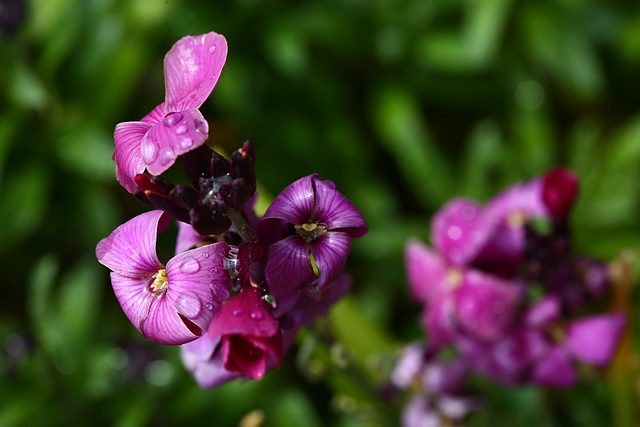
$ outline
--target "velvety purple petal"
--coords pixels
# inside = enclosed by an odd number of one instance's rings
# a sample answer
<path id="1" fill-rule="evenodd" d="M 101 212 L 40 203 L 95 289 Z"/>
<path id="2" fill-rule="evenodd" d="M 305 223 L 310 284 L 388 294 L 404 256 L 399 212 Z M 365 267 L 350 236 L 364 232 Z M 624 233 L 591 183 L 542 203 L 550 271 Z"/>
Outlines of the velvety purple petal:
<path id="1" fill-rule="evenodd" d="M 315 203 L 315 220 L 324 223 L 329 230 L 334 230 L 339 229 L 347 233 L 350 237 L 355 238 L 364 236 L 368 230 L 368 226 L 363 216 L 351 201 L 335 189 L 335 185 L 330 181 L 324 181 L 314 178 L 316 196 Z"/>
<path id="2" fill-rule="evenodd" d="M 524 314 L 524 323 L 529 327 L 535 329 L 542 329 L 548 327 L 552 324 L 560 319 L 561 314 L 561 304 L 559 299 L 553 295 L 548 295 L 530 307 Z"/>
<path id="3" fill-rule="evenodd" d="M 430 348 L 435 350 L 452 343 L 457 339 L 458 335 L 455 322 L 455 308 L 453 298 L 448 296 L 444 296 L 424 309 L 422 315 L 422 324 L 427 334 L 427 338 Z"/>
<path id="4" fill-rule="evenodd" d="M 315 294 L 325 291 L 331 284 L 335 282 L 342 273 L 350 250 L 351 242 L 351 238 L 346 232 L 331 231 L 323 236 L 317 238 L 310 243 L 312 256 L 319 272 L 317 278 L 310 283 L 305 284 L 304 290 L 308 293 Z"/>
<path id="5" fill-rule="evenodd" d="M 456 312 L 458 321 L 465 331 L 477 339 L 488 341 L 499 339 L 503 333 L 513 320 L 516 309 L 520 301 L 521 291 L 515 284 L 501 279 L 496 276 L 492 276 L 475 271 L 467 271 L 464 275 L 463 285 L 456 291 Z"/>
<path id="6" fill-rule="evenodd" d="M 531 380 L 537 384 L 548 387 L 564 388 L 574 386 L 577 380 L 577 374 L 566 350 L 559 346 L 554 346 L 548 352 L 536 365 L 531 375 Z"/>
<path id="7" fill-rule="evenodd" d="M 277 297 L 288 292 L 298 289 L 301 284 L 312 281 L 315 277 L 310 259 L 310 254 L 308 245 L 301 239 L 297 236 L 291 236 L 279 241 L 269 247 L 269 257 L 265 272 L 270 291 Z"/>
<path id="8" fill-rule="evenodd" d="M 156 273 L 163 268 L 156 255 L 156 247 L 157 235 L 169 226 L 170 216 L 159 210 L 154 210 L 139 215 L 121 225 L 106 238 L 101 240 L 96 247 L 96 256 L 99 262 L 118 274 L 136 278 L 142 277 L 147 278 Z"/>
<path id="9" fill-rule="evenodd" d="M 165 57 L 164 64 L 166 92 L 165 107 L 167 113 L 199 108 L 209 96 L 217 83 L 226 60 L 227 52 L 227 42 L 222 35 L 212 32 L 201 35 L 184 37 L 174 44 Z"/>
<path id="10" fill-rule="evenodd" d="M 260 379 L 266 374 L 269 357 L 269 353 L 255 346 L 253 342 L 245 339 L 241 336 L 235 335 L 225 335 L 221 337 L 222 357 L 224 361 L 224 366 L 226 370 L 244 375 L 256 380 Z"/>
<path id="11" fill-rule="evenodd" d="M 173 258 L 167 265 L 168 286 L 166 296 L 169 302 L 179 314 L 202 329 L 206 330 L 215 314 L 229 297 L 229 284 L 230 278 L 228 270 L 224 268 L 223 259 L 228 255 L 229 245 L 225 242 L 218 242 L 193 249 L 182 253 Z"/>
<path id="12" fill-rule="evenodd" d="M 124 122 L 117 125 L 114 132 L 115 152 L 113 157 L 115 161 L 116 169 L 115 171 L 117 179 L 126 190 L 133 194 L 137 187 L 134 179 L 136 175 L 145 171 L 146 164 L 142 157 L 141 146 L 142 140 L 151 127 L 151 125 L 141 122 Z"/>
<path id="13" fill-rule="evenodd" d="M 252 337 L 267 338 L 272 337 L 280 332 L 280 326 L 277 319 L 273 316 L 272 309 L 262 300 L 258 290 L 253 289 L 244 289 L 238 294 L 229 300 L 215 316 L 209 327 L 208 332 L 213 339 L 219 336 L 236 334 L 248 337 Z"/>
<path id="14" fill-rule="evenodd" d="M 620 313 L 610 314 L 596 315 L 574 321 L 568 327 L 566 333 L 566 346 L 573 356 L 577 359 L 583 362 L 600 366 L 604 366 L 611 362 L 617 348 L 626 323 L 626 317 Z"/>
<path id="15" fill-rule="evenodd" d="M 192 341 L 202 335 L 204 331 L 178 314 L 173 306 L 166 297 L 166 293 L 161 293 L 151 300 L 151 304 L 147 318 L 143 322 L 141 331 L 146 338 L 154 342 L 165 345 L 179 345 Z"/>
<path id="16" fill-rule="evenodd" d="M 493 232 L 493 223 L 483 214 L 482 207 L 474 201 L 462 198 L 452 200 L 442 207 L 433 217 L 431 227 L 431 239 L 434 246 L 449 262 L 455 265 L 466 265 L 474 258 Z"/>
<path id="17" fill-rule="evenodd" d="M 239 377 L 239 374 L 230 372 L 224 368 L 220 343 L 220 339 L 213 340 L 206 334 L 201 337 L 189 343 L 180 346 L 180 353 L 181 359 L 186 369 L 191 372 L 199 386 L 204 389 L 208 389 L 217 387 L 227 382 Z"/>
<path id="18" fill-rule="evenodd" d="M 463 274 L 452 271 L 439 254 L 417 240 L 412 239 L 407 242 L 405 249 L 405 268 L 410 292 L 415 300 L 422 303 L 428 301 L 433 302 L 444 294 L 451 291 L 461 284 Z"/>
<path id="19" fill-rule="evenodd" d="M 334 303 L 338 301 L 349 289 L 352 281 L 350 276 L 343 274 L 329 288 L 326 293 L 323 294 L 321 299 L 312 298 L 303 293 L 299 294 L 299 297 L 296 302 L 289 310 L 285 317 L 292 319 L 288 328 L 293 324 L 297 327 L 302 327 L 310 325 L 317 317 L 325 315 Z M 281 326 L 284 327 L 281 322 Z"/>
<path id="20" fill-rule="evenodd" d="M 170 168 L 174 163 L 177 157 L 198 147 L 203 145 L 208 136 L 209 127 L 207 122 L 198 110 L 192 109 L 168 114 L 162 121 L 152 126 L 142 139 L 140 146 L 142 160 L 151 174 L 158 175 Z"/>
<path id="21" fill-rule="evenodd" d="M 541 178 L 536 178 L 530 181 L 517 183 L 507 189 L 490 200 L 486 207 L 487 214 L 497 220 L 505 220 L 512 223 L 517 222 L 521 224 L 524 219 L 534 217 L 540 217 L 549 218 L 550 214 L 549 210 L 543 200 L 542 195 L 542 188 L 543 184 Z"/>
<path id="22" fill-rule="evenodd" d="M 127 317 L 138 331 L 143 332 L 143 325 L 149 314 L 150 307 L 154 296 L 149 287 L 152 281 L 151 274 L 147 277 L 134 278 L 120 275 L 120 274 L 111 272 L 111 278 L 112 286 L 116 297 Z"/>
<path id="23" fill-rule="evenodd" d="M 258 234 L 261 235 L 266 232 L 260 229 L 266 226 L 264 221 L 273 218 L 283 220 L 294 225 L 301 225 L 314 218 L 315 209 L 315 194 L 312 179 L 318 176 L 314 174 L 300 179 L 286 187 L 274 200 L 268 208 L 258 226 Z"/>
<path id="24" fill-rule="evenodd" d="M 206 241 L 205 237 L 201 235 L 189 224 L 179 221 L 178 222 L 178 236 L 177 234 L 175 253 L 176 255 L 193 248 L 198 244 Z"/>

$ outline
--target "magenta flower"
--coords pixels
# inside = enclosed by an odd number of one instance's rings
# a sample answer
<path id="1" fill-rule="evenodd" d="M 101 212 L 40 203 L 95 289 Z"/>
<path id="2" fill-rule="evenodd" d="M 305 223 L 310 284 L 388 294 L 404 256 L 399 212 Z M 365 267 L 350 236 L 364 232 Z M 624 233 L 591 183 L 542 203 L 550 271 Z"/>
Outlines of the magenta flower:
<path id="1" fill-rule="evenodd" d="M 215 316 L 208 329 L 208 336 L 213 340 L 220 338 L 223 365 L 226 371 L 243 375 L 255 379 L 261 379 L 267 371 L 270 357 L 277 367 L 280 363 L 283 352 L 283 337 L 278 320 L 274 317 L 272 308 L 261 299 L 260 291 L 252 287 L 244 289 L 238 294 L 229 300 Z"/>
<path id="2" fill-rule="evenodd" d="M 155 250 L 158 234 L 167 228 L 171 216 L 157 210 L 144 213 L 119 226 L 110 236 L 100 241 L 96 248 L 96 255 L 100 263 L 112 270 L 111 279 L 115 294 L 128 318 L 139 331 L 150 340 L 164 345 L 177 345 L 191 341 L 202 335 L 209 325 L 216 311 L 229 296 L 228 286 L 229 280 L 228 272 L 223 268 L 223 259 L 229 251 L 229 245 L 224 242 L 204 246 L 181 253 L 170 260 L 165 267 L 158 259 Z"/>
<path id="3" fill-rule="evenodd" d="M 164 62 L 166 94 L 165 100 L 139 122 L 124 122 L 117 125 L 114 133 L 115 147 L 116 177 L 124 188 L 133 193 L 137 187 L 134 178 L 146 169 L 153 175 L 159 175 L 173 165 L 177 157 L 204 144 L 208 136 L 208 124 L 198 109 L 210 95 L 216 84 L 226 60 L 227 46 L 225 38 L 221 35 L 212 32 L 202 35 L 185 37 L 176 42 L 166 56 Z"/>
<path id="4" fill-rule="evenodd" d="M 367 233 L 368 226 L 363 216 L 349 200 L 335 189 L 335 185 L 330 181 L 320 179 L 316 173 L 298 180 L 287 187 L 275 198 L 258 225 L 258 235 L 271 245 L 269 249 L 269 259 L 266 269 L 267 281 L 272 293 L 279 295 L 302 287 L 308 294 L 320 294 L 335 282 L 344 269 L 352 238 L 361 237 Z"/>

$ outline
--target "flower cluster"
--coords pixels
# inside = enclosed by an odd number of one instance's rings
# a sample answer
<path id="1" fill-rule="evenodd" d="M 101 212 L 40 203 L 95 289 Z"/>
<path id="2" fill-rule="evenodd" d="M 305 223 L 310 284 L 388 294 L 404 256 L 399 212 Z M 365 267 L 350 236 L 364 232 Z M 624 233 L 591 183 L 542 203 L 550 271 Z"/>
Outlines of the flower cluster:
<path id="1" fill-rule="evenodd" d="M 299 330 L 327 311 L 349 288 L 351 279 L 343 273 L 352 238 L 365 236 L 369 227 L 358 209 L 329 182 L 313 174 L 288 185 L 274 200 L 261 219 L 252 209 L 256 197 L 255 154 L 251 142 L 247 142 L 227 159 L 206 145 L 209 127 L 199 109 L 214 89 L 226 60 L 227 44 L 223 36 L 213 33 L 184 37 L 175 44 L 165 57 L 166 100 L 140 121 L 119 123 L 114 131 L 116 176 L 125 189 L 156 209 L 138 216 L 121 225 L 108 237 L 98 243 L 95 253 L 100 263 L 112 270 L 111 280 L 115 294 L 129 320 L 148 340 L 167 345 L 180 345 L 183 363 L 203 388 L 213 387 L 237 377 L 261 379 L 269 369 L 277 368 Z M 178 220 L 179 228 L 175 256 L 164 265 L 156 255 L 157 236 L 169 226 L 172 217 Z M 192 185 L 174 184 L 160 176 L 177 162 L 180 158 L 187 180 Z"/>
<path id="2" fill-rule="evenodd" d="M 407 242 L 405 254 L 406 272 L 412 297 L 424 307 L 421 319 L 428 341 L 420 347 L 420 357 L 406 355 L 397 366 L 395 377 L 413 379 L 393 382 L 402 389 L 412 381 L 418 381 L 422 396 L 405 409 L 405 421 L 416 411 L 457 419 L 450 414 L 437 409 L 438 398 L 462 398 L 462 380 L 466 372 L 477 372 L 503 384 L 513 385 L 527 383 L 550 387 L 570 387 L 577 382 L 577 363 L 605 367 L 613 357 L 625 325 L 625 316 L 620 313 L 594 313 L 591 306 L 604 296 L 608 286 L 607 265 L 572 250 L 568 217 L 577 194 L 578 181 L 571 171 L 558 167 L 532 180 L 514 185 L 484 205 L 465 198 L 452 199 L 434 215 L 431 224 L 431 248 L 416 240 Z M 442 371 L 442 354 L 451 354 L 451 348 L 457 358 L 446 366 L 455 373 L 446 390 L 427 384 L 425 379 L 436 365 Z M 461 417 L 466 413 L 469 405 L 459 404 L 457 414 Z M 415 348 L 406 354 L 419 352 Z"/>

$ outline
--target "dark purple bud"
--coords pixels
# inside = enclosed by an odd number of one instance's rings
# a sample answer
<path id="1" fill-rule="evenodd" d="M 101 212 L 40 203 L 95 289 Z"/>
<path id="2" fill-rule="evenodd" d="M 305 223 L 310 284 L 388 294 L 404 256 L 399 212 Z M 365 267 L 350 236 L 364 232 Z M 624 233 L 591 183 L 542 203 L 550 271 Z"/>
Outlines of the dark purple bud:
<path id="1" fill-rule="evenodd" d="M 170 197 L 173 202 L 177 205 L 187 210 L 189 210 L 199 205 L 201 201 L 201 195 L 196 191 L 192 188 L 184 185 L 177 185 L 170 193 Z"/>
<path id="2" fill-rule="evenodd" d="M 184 222 L 190 223 L 197 232 L 202 235 L 219 234 L 228 230 L 231 225 L 231 220 L 227 217 L 221 214 L 215 214 L 218 213 L 208 207 L 202 205 L 192 208 L 189 212 L 189 220 Z"/>
<path id="3" fill-rule="evenodd" d="M 143 201 L 164 211 L 175 217 L 180 221 L 189 222 L 189 215 L 187 210 L 177 205 L 171 200 L 169 194 L 176 187 L 165 179 L 158 176 L 154 176 L 147 174 L 138 174 L 135 178 L 137 188 L 135 192 L 136 196 Z"/>
<path id="4" fill-rule="evenodd" d="M 556 168 L 546 173 L 543 178 L 543 187 L 542 194 L 544 202 L 547 206 L 555 219 L 562 222 L 566 220 L 568 214 L 572 207 L 578 191 L 578 180 L 575 174 L 571 171 L 565 168 Z"/>
<path id="5" fill-rule="evenodd" d="M 197 190 L 201 191 L 200 184 L 201 179 L 206 179 L 211 177 L 211 169 L 212 157 L 217 154 L 205 145 L 202 145 L 196 149 L 188 152 L 181 156 L 186 177 L 189 181 Z"/>

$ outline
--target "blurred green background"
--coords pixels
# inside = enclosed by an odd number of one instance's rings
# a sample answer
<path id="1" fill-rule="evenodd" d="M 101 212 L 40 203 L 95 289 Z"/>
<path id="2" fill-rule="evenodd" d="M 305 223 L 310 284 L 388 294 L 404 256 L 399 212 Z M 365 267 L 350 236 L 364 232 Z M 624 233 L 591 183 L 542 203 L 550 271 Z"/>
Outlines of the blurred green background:
<path id="1" fill-rule="evenodd" d="M 246 414 L 259 409 L 267 426 L 395 426 L 401 402 L 384 400 L 384 380 L 402 343 L 421 338 L 418 307 L 407 296 L 402 258 L 404 242 L 412 235 L 428 241 L 430 215 L 448 198 L 462 194 L 482 201 L 514 181 L 529 178 L 561 163 L 574 169 L 581 179 L 580 199 L 572 219 L 577 250 L 614 262 L 619 281 L 612 303 L 632 313 L 640 304 L 632 287 L 638 271 L 640 143 L 640 5 L 636 2 L 593 0 L 273 0 L 185 1 L 167 0 L 0 0 L 0 258 L 2 295 L 0 299 L 0 426 L 108 426 L 237 425 Z M 315 172 L 330 180 L 362 210 L 370 225 L 369 235 L 355 242 L 347 267 L 354 277 L 353 292 L 336 307 L 330 318 L 303 333 L 279 370 L 258 382 L 234 383 L 202 392 L 180 364 L 178 350 L 146 342 L 128 322 L 111 291 L 107 269 L 95 261 L 94 245 L 124 221 L 148 209 L 119 186 L 114 177 L 112 133 L 116 123 L 141 118 L 164 99 L 163 56 L 181 36 L 211 31 L 226 35 L 229 57 L 216 89 L 201 110 L 210 123 L 212 142 L 230 153 L 248 139 L 254 141 L 261 192 L 271 198 L 292 181 Z M 489 402 L 468 424 L 480 426 L 637 426 L 639 364 L 635 320 L 631 318 L 630 334 L 612 370 L 586 373 L 575 390 L 548 392 L 529 387 L 511 390 L 478 381 Z M 166 262 L 171 253 L 170 235 L 160 258 Z M 25 13 L 12 14 L 17 3 Z"/>

